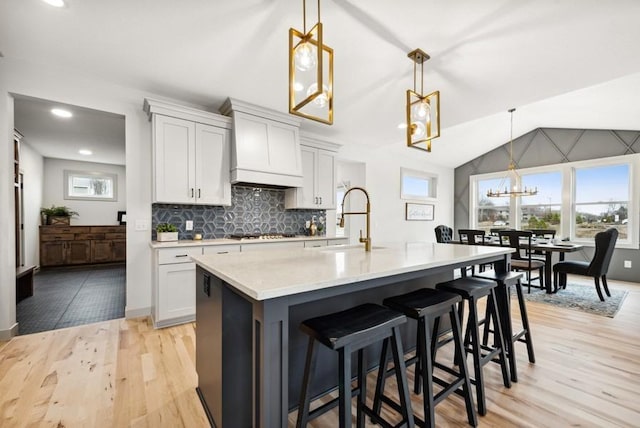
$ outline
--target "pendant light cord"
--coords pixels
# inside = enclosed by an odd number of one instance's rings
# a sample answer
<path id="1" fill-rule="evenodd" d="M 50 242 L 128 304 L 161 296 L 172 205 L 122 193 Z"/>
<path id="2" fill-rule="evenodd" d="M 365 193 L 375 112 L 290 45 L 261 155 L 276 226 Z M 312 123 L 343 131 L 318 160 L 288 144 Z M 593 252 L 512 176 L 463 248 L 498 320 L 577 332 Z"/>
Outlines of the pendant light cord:
<path id="1" fill-rule="evenodd" d="M 515 170 L 515 166 L 513 160 L 513 113 L 515 110 L 515 108 L 513 108 L 509 110 L 510 116 L 510 167 L 513 167 Z"/>

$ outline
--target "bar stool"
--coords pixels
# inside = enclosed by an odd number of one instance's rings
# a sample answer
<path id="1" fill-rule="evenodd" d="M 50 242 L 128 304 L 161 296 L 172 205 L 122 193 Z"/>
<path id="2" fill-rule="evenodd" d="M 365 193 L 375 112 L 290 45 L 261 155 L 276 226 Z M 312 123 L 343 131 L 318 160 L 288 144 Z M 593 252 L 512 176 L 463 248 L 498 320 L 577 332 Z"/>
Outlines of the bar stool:
<path id="1" fill-rule="evenodd" d="M 521 281 L 523 274 L 515 272 L 497 272 L 493 270 L 483 272 L 475 275 L 475 277 L 495 281 L 497 285 L 496 292 L 497 304 L 504 336 L 512 340 L 505 340 L 512 382 L 517 382 L 517 372 L 515 350 L 515 342 L 522 342 L 526 344 L 530 364 L 535 362 L 535 358 L 531 333 Z M 511 312 L 510 289 L 515 286 L 523 329 L 514 334 Z M 485 322 L 487 322 L 484 329 L 483 340 L 483 344 L 487 345 L 490 328 L 489 319 L 490 301 L 486 309 Z"/>
<path id="2" fill-rule="evenodd" d="M 473 355 L 474 373 L 475 377 L 472 381 L 476 387 L 478 414 L 486 415 L 486 400 L 484 386 L 483 367 L 497 356 L 496 362 L 500 365 L 502 373 L 504 386 L 510 389 L 511 385 L 508 365 L 500 320 L 496 310 L 497 305 L 495 292 L 496 284 L 490 281 L 471 277 L 464 277 L 437 284 L 436 289 L 458 294 L 462 299 L 458 306 L 459 318 L 463 320 L 464 302 L 468 300 L 469 315 L 465 332 L 464 344 L 467 351 Z M 479 329 L 480 324 L 477 307 L 478 300 L 485 297 L 493 304 L 489 314 L 494 323 L 494 342 L 492 346 L 483 345 L 480 340 Z M 466 356 L 462 353 L 457 356 L 457 361 L 464 360 Z"/>
<path id="3" fill-rule="evenodd" d="M 426 288 L 404 294 L 387 298 L 383 301 L 384 305 L 403 313 L 408 317 L 417 321 L 416 356 L 404 361 L 406 365 L 416 364 L 415 371 L 415 393 L 420 394 L 420 378 L 424 385 L 423 405 L 425 421 L 421 421 L 416 417 L 416 425 L 435 427 L 435 414 L 434 407 L 453 392 L 463 396 L 465 400 L 468 422 L 473 426 L 477 426 L 477 417 L 473 403 L 472 388 L 465 360 L 459 366 L 459 372 L 435 362 L 439 327 L 441 318 L 448 315 L 451 322 L 454 345 L 457 353 L 462 355 L 464 351 L 459 317 L 455 307 L 462 299 L 457 294 Z M 379 412 L 383 401 L 396 410 L 399 405 L 384 395 L 384 383 L 387 376 L 386 366 L 388 361 L 386 349 L 383 347 L 374 402 L 374 411 Z M 433 370 L 435 366 L 454 376 L 452 380 L 446 381 L 434 375 Z M 433 382 L 444 388 L 434 396 L 433 392 Z M 433 334 L 430 328 L 433 324 Z"/>
<path id="4" fill-rule="evenodd" d="M 382 341 L 384 350 L 390 341 L 393 352 L 396 377 L 401 405 L 399 410 L 402 416 L 404 424 L 399 426 L 414 427 L 413 418 L 403 356 L 403 351 L 399 333 L 399 325 L 406 323 L 406 316 L 379 305 L 367 303 L 346 310 L 306 320 L 301 323 L 300 329 L 310 336 L 306 358 L 305 368 L 298 411 L 297 427 L 306 427 L 307 422 L 339 404 L 339 427 L 351 427 L 351 397 L 357 395 L 357 427 L 363 428 L 365 423 L 363 412 L 372 418 L 372 420 L 385 426 L 390 425 L 370 408 L 366 406 L 366 364 L 363 351 L 366 346 Z M 317 359 L 316 342 L 320 342 L 329 348 L 338 352 L 339 360 L 339 397 L 310 412 L 310 386 Z M 358 351 L 357 387 L 351 390 L 351 353 Z"/>

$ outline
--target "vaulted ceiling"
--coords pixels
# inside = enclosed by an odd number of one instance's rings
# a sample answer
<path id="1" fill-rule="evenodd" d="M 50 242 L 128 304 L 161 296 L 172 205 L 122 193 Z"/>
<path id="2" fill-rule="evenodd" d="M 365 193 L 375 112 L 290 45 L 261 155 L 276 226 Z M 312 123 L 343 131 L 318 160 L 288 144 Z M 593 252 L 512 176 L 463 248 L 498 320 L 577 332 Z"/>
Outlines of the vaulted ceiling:
<path id="1" fill-rule="evenodd" d="M 333 127 L 306 121 L 302 128 L 333 138 L 344 144 L 359 143 L 373 147 L 404 144 L 404 132 L 397 127 L 403 120 L 405 91 L 412 86 L 412 62 L 406 57 L 409 51 L 420 47 L 433 58 L 425 63 L 425 90 L 441 90 L 443 136 L 433 142 L 433 154 L 416 153 L 442 165 L 457 166 L 505 142 L 508 138 L 508 108 L 515 107 L 514 132 L 517 136 L 537 127 L 564 127 L 618 129 L 638 129 L 640 82 L 640 2 L 633 0 L 459 0 L 446 2 L 431 0 L 322 0 L 325 42 L 335 50 L 335 119 Z M 226 97 L 234 97 L 284 112 L 288 111 L 288 28 L 302 28 L 302 0 L 178 0 L 67 0 L 67 7 L 58 10 L 38 0 L 0 2 L 0 50 L 5 57 L 44 67 L 71 69 L 122 85 L 217 110 Z M 309 0 L 307 7 L 314 11 L 316 2 Z"/>

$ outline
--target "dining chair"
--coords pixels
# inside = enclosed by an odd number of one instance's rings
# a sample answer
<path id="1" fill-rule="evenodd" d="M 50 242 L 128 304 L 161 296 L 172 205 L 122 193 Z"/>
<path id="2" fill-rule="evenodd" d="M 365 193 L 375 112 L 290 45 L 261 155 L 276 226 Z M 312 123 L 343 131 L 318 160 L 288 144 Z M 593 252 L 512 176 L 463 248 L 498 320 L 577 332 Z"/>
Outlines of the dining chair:
<path id="1" fill-rule="evenodd" d="M 499 231 L 500 243 L 501 246 L 509 246 L 517 250 L 511 256 L 511 270 L 518 271 L 522 271 L 526 272 L 527 280 L 528 293 L 530 293 L 531 285 L 531 280 L 539 279 L 540 288 L 544 288 L 544 273 L 545 261 L 534 258 L 530 249 L 532 245 L 532 239 L 533 233 L 529 231 L 511 230 Z M 538 277 L 531 277 L 531 272 L 537 270 L 538 272 Z"/>
<path id="2" fill-rule="evenodd" d="M 453 229 L 445 225 L 439 225 L 434 229 L 436 237 L 436 241 L 439 243 L 450 243 L 453 239 Z"/>
<path id="3" fill-rule="evenodd" d="M 618 235 L 618 230 L 614 228 L 610 228 L 602 232 L 597 233 L 595 237 L 595 251 L 591 262 L 581 261 L 563 261 L 555 264 L 553 268 L 554 274 L 554 288 L 556 291 L 559 287 L 566 288 L 567 274 L 572 274 L 593 277 L 597 293 L 601 301 L 605 300 L 600 287 L 600 278 L 606 294 L 609 298 L 610 296 L 606 276 L 615 246 Z"/>
<path id="4" fill-rule="evenodd" d="M 556 233 L 556 229 L 526 229 L 524 230 L 532 232 L 535 238 L 540 238 L 552 240 L 555 238 Z M 544 259 L 544 251 L 534 250 L 533 253 L 535 259 Z"/>
<path id="5" fill-rule="evenodd" d="M 486 241 L 486 233 L 484 230 L 470 229 L 459 229 L 458 231 L 460 243 L 470 245 L 485 245 Z M 484 272 L 486 266 L 492 267 L 491 263 L 483 265 L 480 265 L 479 270 L 480 272 Z M 472 276 L 475 272 L 475 266 L 471 266 Z"/>

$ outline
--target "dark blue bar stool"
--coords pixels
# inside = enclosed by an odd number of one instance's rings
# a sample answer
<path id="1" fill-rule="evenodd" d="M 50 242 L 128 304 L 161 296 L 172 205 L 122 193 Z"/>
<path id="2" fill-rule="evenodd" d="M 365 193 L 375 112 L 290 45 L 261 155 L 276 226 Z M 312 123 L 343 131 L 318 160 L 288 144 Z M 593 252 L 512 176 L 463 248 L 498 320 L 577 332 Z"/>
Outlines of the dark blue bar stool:
<path id="1" fill-rule="evenodd" d="M 436 362 L 436 354 L 439 328 L 441 317 L 449 316 L 451 324 L 455 349 L 458 355 L 462 355 L 464 350 L 459 317 L 455 307 L 462 299 L 456 294 L 425 288 L 401 295 L 390 297 L 384 300 L 383 304 L 393 309 L 403 313 L 408 317 L 417 321 L 416 356 L 406 361 L 407 365 L 415 364 L 415 393 L 420 394 L 420 379 L 424 385 L 423 404 L 425 421 L 420 420 L 416 417 L 415 423 L 421 426 L 436 427 L 434 406 L 454 392 L 464 397 L 469 425 L 477 426 L 477 418 L 473 402 L 472 390 L 466 362 L 463 360 L 457 371 Z M 393 408 L 399 408 L 398 404 L 384 395 L 384 381 L 388 374 L 386 370 L 387 362 L 387 351 L 383 348 L 379 370 L 377 386 L 374 401 L 374 410 L 379 413 L 382 401 Z M 452 375 L 454 378 L 446 381 L 434 375 L 433 370 L 434 366 Z M 434 395 L 433 390 L 434 382 L 443 387 L 441 391 Z"/>
<path id="2" fill-rule="evenodd" d="M 526 344 L 529 362 L 535 364 L 535 358 L 532 338 L 521 281 L 523 274 L 515 272 L 497 272 L 493 270 L 475 274 L 476 277 L 495 281 L 497 285 L 496 294 L 499 314 L 504 335 L 512 382 L 518 382 L 515 350 L 515 342 L 522 342 Z M 523 327 L 519 332 L 514 332 L 511 313 L 511 307 L 510 292 L 511 288 L 515 288 L 519 305 L 521 322 Z M 489 333 L 493 331 L 490 328 L 489 317 L 490 305 L 487 305 L 485 319 L 486 324 L 484 329 L 483 340 L 483 344 L 487 345 Z"/>
<path id="3" fill-rule="evenodd" d="M 472 354 L 474 367 L 474 377 L 471 382 L 476 385 L 477 406 L 478 414 L 486 415 L 486 401 L 484 385 L 483 367 L 497 356 L 496 362 L 501 366 L 504 386 L 510 388 L 511 384 L 505 346 L 501 324 L 496 308 L 497 308 L 495 288 L 497 286 L 495 282 L 471 277 L 465 277 L 437 284 L 436 289 L 454 293 L 460 296 L 462 300 L 458 306 L 459 319 L 463 319 L 464 307 L 464 302 L 468 301 L 469 315 L 466 326 L 464 343 L 466 351 Z M 480 323 L 477 306 L 478 300 L 486 297 L 491 306 L 489 317 L 493 320 L 494 327 L 494 339 L 492 347 L 481 343 L 479 331 Z M 459 355 L 463 361 L 467 354 L 458 354 L 456 360 L 460 361 Z"/>
<path id="4" fill-rule="evenodd" d="M 357 395 L 357 427 L 363 428 L 365 424 L 364 414 L 370 416 L 373 421 L 384 426 L 392 426 L 366 405 L 366 364 L 363 351 L 366 346 L 382 341 L 385 351 L 390 341 L 394 357 L 395 370 L 401 404 L 399 410 L 403 419 L 402 424 L 396 425 L 412 428 L 414 424 L 403 356 L 403 350 L 398 327 L 406 322 L 406 317 L 402 314 L 376 304 L 363 304 L 350 309 L 306 320 L 301 323 L 301 330 L 310 336 L 297 418 L 297 427 L 306 427 L 308 421 L 339 405 L 339 424 L 341 428 L 351 427 L 351 397 Z M 316 346 L 317 341 L 339 353 L 339 397 L 310 412 L 310 389 L 311 379 L 315 369 L 317 357 Z M 351 390 L 351 353 L 358 351 L 357 387 Z"/>

